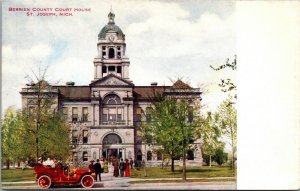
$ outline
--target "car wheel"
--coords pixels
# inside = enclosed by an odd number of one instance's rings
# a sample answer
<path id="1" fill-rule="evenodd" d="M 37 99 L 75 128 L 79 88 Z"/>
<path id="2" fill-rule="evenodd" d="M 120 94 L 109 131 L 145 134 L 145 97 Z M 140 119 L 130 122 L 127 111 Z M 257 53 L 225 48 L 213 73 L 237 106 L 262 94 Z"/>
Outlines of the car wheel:
<path id="1" fill-rule="evenodd" d="M 94 182 L 95 182 L 93 177 L 90 175 L 84 175 L 81 179 L 81 186 L 85 188 L 90 188 L 94 186 Z"/>
<path id="2" fill-rule="evenodd" d="M 37 182 L 38 182 L 39 187 L 44 188 L 42 189 L 46 189 L 50 187 L 52 183 L 51 179 L 50 177 L 46 175 L 43 175 L 39 177 Z"/>

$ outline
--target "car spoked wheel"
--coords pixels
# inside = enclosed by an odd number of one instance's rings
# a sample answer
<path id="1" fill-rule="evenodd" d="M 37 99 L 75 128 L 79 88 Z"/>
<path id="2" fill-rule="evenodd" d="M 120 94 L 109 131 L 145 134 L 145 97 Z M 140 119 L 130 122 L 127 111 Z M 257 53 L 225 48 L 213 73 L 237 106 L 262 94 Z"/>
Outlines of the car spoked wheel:
<path id="1" fill-rule="evenodd" d="M 81 183 L 82 187 L 86 188 L 90 188 L 93 187 L 94 183 L 95 182 L 93 177 L 90 175 L 86 175 L 81 178 Z"/>
<path id="2" fill-rule="evenodd" d="M 39 177 L 37 182 L 38 182 L 39 187 L 46 189 L 50 187 L 51 185 L 51 178 L 49 176 L 45 175 L 44 175 L 40 177 Z"/>

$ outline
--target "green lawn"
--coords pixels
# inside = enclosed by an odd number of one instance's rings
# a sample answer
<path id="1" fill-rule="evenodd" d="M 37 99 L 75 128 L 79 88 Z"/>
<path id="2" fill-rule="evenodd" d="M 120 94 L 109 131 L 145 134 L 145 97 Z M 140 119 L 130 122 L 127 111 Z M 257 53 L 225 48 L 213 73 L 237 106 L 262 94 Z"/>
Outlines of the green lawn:
<path id="1" fill-rule="evenodd" d="M 27 181 L 33 181 L 35 180 L 35 176 L 34 171 L 33 169 L 23 169 L 25 170 L 19 169 L 12 169 L 6 170 L 8 169 L 2 169 L 1 172 L 1 181 L 4 182 L 10 182 Z"/>
<path id="2" fill-rule="evenodd" d="M 219 179 L 187 179 L 186 181 L 180 180 L 141 180 L 133 181 L 129 181 L 130 184 L 139 184 L 156 183 L 185 183 L 202 182 L 224 182 L 235 181 L 235 179 L 223 178 Z"/>
<path id="3" fill-rule="evenodd" d="M 213 166 L 211 167 L 205 166 L 201 166 L 199 167 L 187 167 L 187 178 L 199 178 L 220 177 L 234 177 L 231 170 L 230 171 L 230 167 L 217 167 Z M 171 172 L 170 167 L 164 167 L 163 169 L 160 167 L 152 167 L 146 168 L 147 177 L 144 176 L 144 171 L 142 168 L 139 170 L 133 169 L 131 172 L 131 177 L 134 178 L 181 178 L 182 176 L 182 167 L 176 166 L 175 167 L 175 172 L 173 173 Z"/>

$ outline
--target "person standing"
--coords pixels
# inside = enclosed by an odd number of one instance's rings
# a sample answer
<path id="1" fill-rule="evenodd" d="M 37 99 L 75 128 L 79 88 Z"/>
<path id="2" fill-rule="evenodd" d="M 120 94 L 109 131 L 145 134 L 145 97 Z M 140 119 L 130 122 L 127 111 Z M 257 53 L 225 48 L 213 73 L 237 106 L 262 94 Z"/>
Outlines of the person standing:
<path id="1" fill-rule="evenodd" d="M 105 158 L 104 161 L 104 166 L 103 164 L 104 173 L 108 173 L 109 172 L 108 167 L 108 162 Z"/>
<path id="2" fill-rule="evenodd" d="M 104 161 L 102 160 L 104 160 L 102 156 L 100 160 L 101 169 L 101 173 L 104 173 Z"/>
<path id="3" fill-rule="evenodd" d="M 114 168 L 114 176 L 117 177 L 119 176 L 119 171 L 118 166 L 119 168 L 119 163 L 116 157 L 113 157 L 112 160 L 112 164 Z"/>
<path id="4" fill-rule="evenodd" d="M 130 158 L 130 166 L 132 170 L 133 168 L 133 160 L 134 159 Z"/>
<path id="5" fill-rule="evenodd" d="M 98 175 L 99 177 L 99 181 L 101 181 L 101 168 L 102 170 L 101 165 L 99 162 L 99 159 L 97 159 L 95 164 L 94 167 L 95 172 L 96 176 L 96 181 L 98 181 Z"/>
<path id="6" fill-rule="evenodd" d="M 126 167 L 126 165 L 121 157 L 121 161 L 119 165 L 120 172 L 120 176 L 123 177 L 124 176 L 124 172 Z"/>
<path id="7" fill-rule="evenodd" d="M 124 160 L 126 161 L 125 176 L 126 177 L 130 177 L 130 165 L 131 165 L 128 159 Z"/>

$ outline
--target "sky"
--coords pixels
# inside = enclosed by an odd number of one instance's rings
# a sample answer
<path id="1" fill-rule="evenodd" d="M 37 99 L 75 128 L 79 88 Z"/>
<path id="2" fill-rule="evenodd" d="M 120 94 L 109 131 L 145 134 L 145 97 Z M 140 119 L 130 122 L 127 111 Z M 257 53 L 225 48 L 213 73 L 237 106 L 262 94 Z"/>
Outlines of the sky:
<path id="1" fill-rule="evenodd" d="M 4 1 L 2 7 L 2 25 L 3 29 L 2 36 L 2 112 L 9 106 L 21 107 L 21 97 L 19 93 L 28 81 L 27 76 L 32 76 L 32 71 L 36 72 L 39 67 L 43 68 L 47 67 L 47 79 L 50 83 L 63 85 L 68 81 L 74 81 L 76 85 L 87 85 L 94 79 L 94 71 L 93 60 L 97 53 L 97 37 L 99 32 L 108 22 L 107 16 L 111 8 L 115 14 L 115 22 L 122 30 L 126 37 L 127 48 L 126 53 L 130 60 L 129 76 L 135 85 L 148 85 L 152 82 L 158 82 L 158 85 L 171 85 L 173 81 L 179 78 L 195 87 L 200 87 L 203 92 L 202 102 L 207 110 L 214 111 L 225 97 L 217 85 L 220 79 L 230 77 L 235 79 L 235 73 L 231 70 L 219 72 L 214 71 L 208 66 L 224 64 L 227 58 L 233 59 L 236 52 L 235 47 L 236 43 L 235 30 L 235 1 L 203 1 L 199 0 L 181 1 L 103 1 L 90 0 L 60 1 L 16 0 L 14 1 Z M 32 11 L 33 8 L 72 8 L 72 16 L 36 16 L 38 11 Z M 9 11 L 9 8 L 29 8 L 33 16 L 27 16 L 28 11 Z M 74 12 L 74 8 L 90 8 L 89 12 Z"/>

